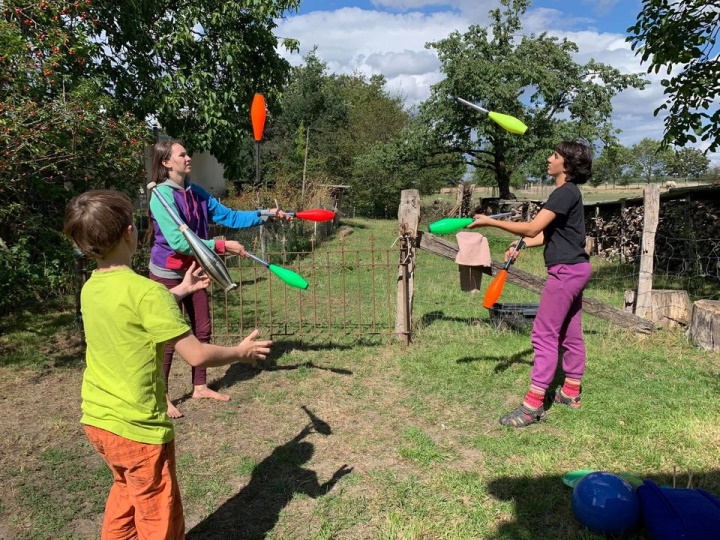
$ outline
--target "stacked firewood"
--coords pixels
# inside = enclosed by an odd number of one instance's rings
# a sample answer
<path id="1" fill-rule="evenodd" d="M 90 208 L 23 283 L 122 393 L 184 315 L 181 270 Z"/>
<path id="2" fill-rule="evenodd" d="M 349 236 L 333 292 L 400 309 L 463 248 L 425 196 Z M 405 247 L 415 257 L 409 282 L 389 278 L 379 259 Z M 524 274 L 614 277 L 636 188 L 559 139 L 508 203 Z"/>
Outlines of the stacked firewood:
<path id="1" fill-rule="evenodd" d="M 703 201 L 686 200 L 682 201 L 669 201 L 660 207 L 660 220 L 656 237 L 655 266 L 660 270 L 676 274 L 720 278 L 720 201 Z"/>
<path id="2" fill-rule="evenodd" d="M 586 210 L 586 233 L 588 237 L 595 239 L 593 254 L 597 255 L 604 259 L 625 262 L 633 262 L 639 257 L 643 226 L 643 205 L 633 205 L 621 207 L 619 213 L 617 207 L 598 207 Z"/>
<path id="3" fill-rule="evenodd" d="M 658 228 L 655 241 L 655 266 L 658 270 L 672 274 L 713 277 L 720 280 L 720 200 L 698 201 L 690 199 L 661 200 Z M 627 263 L 636 263 L 640 261 L 644 218 L 644 207 L 641 201 L 624 204 L 589 206 L 585 209 L 586 232 L 591 248 L 590 253 L 606 260 Z M 512 201 L 485 197 L 474 211 L 489 214 L 511 211 L 515 214 L 511 219 L 521 221 L 532 221 L 542 207 L 542 201 Z"/>
<path id="4" fill-rule="evenodd" d="M 720 270 L 717 266 L 720 255 L 720 201 L 669 200 L 661 203 L 658 228 L 655 240 L 655 267 L 668 273 L 681 274 L 720 276 Z M 622 206 L 619 213 L 616 205 L 586 209 L 586 224 L 587 236 L 594 239 L 593 253 L 607 260 L 630 263 L 639 261 L 644 223 L 644 208 L 642 204 Z"/>

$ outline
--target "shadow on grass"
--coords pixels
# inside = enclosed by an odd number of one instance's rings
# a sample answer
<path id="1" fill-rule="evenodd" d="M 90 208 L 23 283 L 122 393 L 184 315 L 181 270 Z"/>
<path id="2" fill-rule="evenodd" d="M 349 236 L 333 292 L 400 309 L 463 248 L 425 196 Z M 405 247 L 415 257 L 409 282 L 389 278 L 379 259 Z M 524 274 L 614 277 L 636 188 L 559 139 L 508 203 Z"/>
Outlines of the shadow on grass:
<path id="1" fill-rule="evenodd" d="M 303 409 L 309 417 L 309 422 L 295 437 L 274 449 L 272 453 L 259 463 L 253 470 L 250 480 L 244 488 L 191 530 L 187 535 L 187 539 L 263 539 L 274 528 L 283 510 L 297 494 L 315 498 L 325 496 L 342 477 L 354 470 L 346 464 L 339 467 L 328 481 L 321 484 L 316 472 L 301 466 L 312 458 L 314 451 L 314 445 L 304 439 L 312 433 L 318 433 L 328 437 L 333 433 L 330 425 L 320 419 L 303 405 Z"/>
<path id="2" fill-rule="evenodd" d="M 218 391 L 244 381 L 250 380 L 263 371 L 289 371 L 302 368 L 317 369 L 347 376 L 354 375 L 351 370 L 340 368 L 322 366 L 310 361 L 295 364 L 279 365 L 276 361 L 294 350 L 305 351 L 338 350 L 352 349 L 359 344 L 341 344 L 329 342 L 323 343 L 308 343 L 300 341 L 288 340 L 273 343 L 271 357 L 262 362 L 255 368 L 246 364 L 237 363 L 231 364 L 222 377 L 207 385 L 212 389 Z M 172 402 L 181 403 L 191 398 L 192 392 L 188 392 Z"/>
<path id="3" fill-rule="evenodd" d="M 496 478 L 488 483 L 488 492 L 496 499 L 513 503 L 512 520 L 504 522 L 499 526 L 496 538 L 574 538 L 578 539 L 605 538 L 605 536 L 592 533 L 576 520 L 571 506 L 572 489 L 564 484 L 560 476 L 549 476 L 512 478 L 504 477 Z M 707 472 L 695 473 L 692 477 L 691 487 L 704 489 L 714 494 L 720 493 L 720 471 L 715 470 Z M 658 485 L 674 486 L 672 474 L 641 471 L 628 471 L 642 479 L 649 478 Z M 689 473 L 685 472 L 676 477 L 676 488 L 688 488 Z M 645 539 L 649 538 L 642 528 L 634 532 L 622 536 L 623 539 Z M 624 471 L 610 471 L 617 474 Z"/>
<path id="4" fill-rule="evenodd" d="M 496 362 L 495 373 L 500 373 L 505 371 L 515 364 L 523 364 L 531 366 L 533 365 L 532 354 L 534 349 L 530 348 L 510 355 L 506 355 L 490 356 L 490 355 L 474 357 L 464 357 L 457 360 L 458 365 L 459 364 L 469 363 L 479 361 L 487 361 Z"/>
<path id="5" fill-rule="evenodd" d="M 435 322 L 440 321 L 458 322 L 473 326 L 482 324 L 485 325 L 489 325 L 490 323 L 489 319 L 478 317 L 457 317 L 445 315 L 444 311 L 438 310 L 423 314 L 418 323 L 420 328 L 426 327 Z"/>
<path id="6" fill-rule="evenodd" d="M 33 306 L 33 309 L 28 310 L 5 317 L 0 320 L 0 333 L 6 336 L 16 332 L 28 332 L 34 335 L 49 337 L 63 330 L 71 329 L 75 327 L 75 314 L 68 309 L 60 311 L 60 306 Z"/>

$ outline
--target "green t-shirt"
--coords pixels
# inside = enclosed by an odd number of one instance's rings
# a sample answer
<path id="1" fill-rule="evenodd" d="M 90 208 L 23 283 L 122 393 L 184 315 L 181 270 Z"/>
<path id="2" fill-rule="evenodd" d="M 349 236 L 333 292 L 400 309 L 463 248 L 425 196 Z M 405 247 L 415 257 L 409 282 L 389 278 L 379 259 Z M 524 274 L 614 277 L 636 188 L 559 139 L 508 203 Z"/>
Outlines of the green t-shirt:
<path id="1" fill-rule="evenodd" d="M 134 441 L 151 444 L 163 444 L 174 439 L 173 425 L 167 414 L 167 409 L 162 361 L 165 342 L 189 331 L 174 298 L 165 286 L 141 276 L 129 269 L 94 272 L 81 291 L 81 308 L 87 346 L 86 363 L 82 386 L 82 423 L 100 428 Z"/>

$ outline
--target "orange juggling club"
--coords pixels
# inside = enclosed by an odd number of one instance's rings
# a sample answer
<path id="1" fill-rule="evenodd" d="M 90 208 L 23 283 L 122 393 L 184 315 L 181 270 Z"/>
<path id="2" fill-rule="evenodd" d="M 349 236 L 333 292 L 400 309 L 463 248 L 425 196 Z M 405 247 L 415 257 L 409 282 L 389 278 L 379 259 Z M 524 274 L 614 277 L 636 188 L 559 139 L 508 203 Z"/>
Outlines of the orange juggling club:
<path id="1" fill-rule="evenodd" d="M 256 176 L 255 187 L 259 189 L 261 181 L 260 156 L 260 143 L 263 137 L 265 123 L 267 111 L 264 96 L 261 94 L 255 94 L 251 106 L 251 120 L 256 149 Z"/>
<path id="2" fill-rule="evenodd" d="M 518 240 L 512 253 L 501 270 L 489 285 L 484 298 L 483 305 L 485 308 L 490 309 L 495 304 L 502 294 L 508 273 L 508 269 L 513 263 L 518 252 L 525 244 L 523 239 L 521 236 Z"/>
<path id="3" fill-rule="evenodd" d="M 267 114 L 265 100 L 263 94 L 255 94 L 251 106 L 251 120 L 253 131 L 254 140 L 258 142 L 263 139 L 264 128 Z"/>

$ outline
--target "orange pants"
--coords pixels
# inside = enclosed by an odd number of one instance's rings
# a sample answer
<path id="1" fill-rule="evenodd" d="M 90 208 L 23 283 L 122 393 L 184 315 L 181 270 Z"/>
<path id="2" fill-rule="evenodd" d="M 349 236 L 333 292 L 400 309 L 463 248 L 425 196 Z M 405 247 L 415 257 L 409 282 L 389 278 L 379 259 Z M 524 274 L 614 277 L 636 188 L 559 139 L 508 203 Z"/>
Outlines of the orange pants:
<path id="1" fill-rule="evenodd" d="M 148 444 L 132 441 L 109 432 L 92 426 L 84 426 L 85 433 L 95 449 L 102 457 L 113 473 L 114 481 L 107 500 L 102 530 L 102 540 L 157 539 L 175 540 L 184 538 L 184 520 L 182 503 L 176 475 L 174 441 L 164 444 Z"/>

